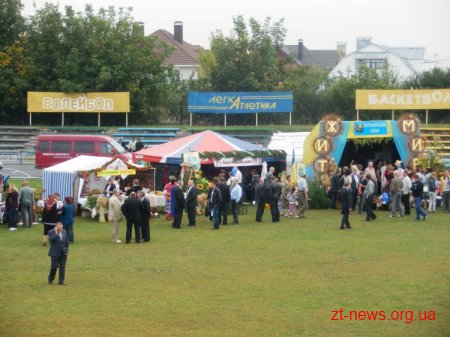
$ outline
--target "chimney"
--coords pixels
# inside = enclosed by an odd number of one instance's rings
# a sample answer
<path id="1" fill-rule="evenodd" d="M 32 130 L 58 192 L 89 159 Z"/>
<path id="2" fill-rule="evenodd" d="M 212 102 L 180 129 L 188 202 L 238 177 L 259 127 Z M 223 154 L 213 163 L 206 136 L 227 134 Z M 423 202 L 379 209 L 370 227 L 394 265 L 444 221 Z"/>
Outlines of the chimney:
<path id="1" fill-rule="evenodd" d="M 301 60 L 303 59 L 303 41 L 304 40 L 300 39 L 298 41 L 298 59 Z"/>
<path id="2" fill-rule="evenodd" d="M 178 43 L 183 44 L 183 22 L 179 21 L 175 21 L 174 24 L 174 38 Z"/>
<path id="3" fill-rule="evenodd" d="M 359 50 L 366 46 L 370 44 L 371 42 L 372 37 L 357 37 L 356 46 L 357 44 L 357 50 Z"/>
<path id="4" fill-rule="evenodd" d="M 346 55 L 346 42 L 339 41 L 337 42 L 336 57 L 336 64 L 338 64 Z"/>

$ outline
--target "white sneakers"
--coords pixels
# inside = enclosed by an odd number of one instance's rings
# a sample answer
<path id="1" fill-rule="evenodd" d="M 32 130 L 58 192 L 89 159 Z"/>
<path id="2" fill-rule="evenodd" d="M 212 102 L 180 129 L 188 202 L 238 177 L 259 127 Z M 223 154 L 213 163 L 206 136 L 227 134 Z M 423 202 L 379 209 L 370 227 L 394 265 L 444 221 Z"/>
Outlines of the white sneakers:
<path id="1" fill-rule="evenodd" d="M 115 243 L 121 243 L 123 241 L 119 240 L 116 240 Z"/>
<path id="2" fill-rule="evenodd" d="M 17 228 L 13 227 L 9 228 L 9 231 L 17 231 Z"/>

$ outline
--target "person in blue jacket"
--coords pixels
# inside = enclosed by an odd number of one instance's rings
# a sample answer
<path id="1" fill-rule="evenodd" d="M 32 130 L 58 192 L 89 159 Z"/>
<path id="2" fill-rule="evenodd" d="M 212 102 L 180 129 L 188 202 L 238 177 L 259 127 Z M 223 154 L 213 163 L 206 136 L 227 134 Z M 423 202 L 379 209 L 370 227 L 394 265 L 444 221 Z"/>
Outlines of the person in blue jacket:
<path id="1" fill-rule="evenodd" d="M 61 210 L 60 219 L 60 221 L 63 225 L 68 235 L 68 240 L 72 243 L 74 243 L 74 233 L 73 229 L 74 221 L 74 215 L 73 198 L 69 196 L 64 198 L 64 205 Z"/>

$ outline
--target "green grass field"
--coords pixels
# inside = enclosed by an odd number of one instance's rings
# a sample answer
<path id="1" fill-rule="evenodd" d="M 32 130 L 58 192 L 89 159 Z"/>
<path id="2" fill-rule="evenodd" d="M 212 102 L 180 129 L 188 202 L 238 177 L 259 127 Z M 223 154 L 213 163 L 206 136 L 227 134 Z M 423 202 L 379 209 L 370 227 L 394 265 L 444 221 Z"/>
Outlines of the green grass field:
<path id="1" fill-rule="evenodd" d="M 71 246 L 67 265 L 66 286 L 47 285 L 49 263 L 48 248 L 41 245 L 42 225 L 36 225 L 32 229 L 9 232 L 5 225 L 0 226 L 0 336 L 206 336 L 425 336 L 450 336 L 450 235 L 448 215 L 442 212 L 430 215 L 429 220 L 416 223 L 409 217 L 390 219 L 387 212 L 378 211 L 378 219 L 371 223 L 364 222 L 362 215 L 351 214 L 353 230 L 339 231 L 340 213 L 332 210 L 308 211 L 306 219 L 282 218 L 281 223 L 270 223 L 267 210 L 262 224 L 254 222 L 254 207 L 249 207 L 249 214 L 241 216 L 239 225 L 222 226 L 219 231 L 211 231 L 205 217 L 199 217 L 197 227 L 173 230 L 165 219 L 152 221 L 151 244 L 114 244 L 110 242 L 110 225 L 76 217 L 75 230 L 75 244 Z M 369 320 L 362 311 L 385 311 L 385 320 Z M 343 320 L 332 320 L 333 312 L 342 308 Z M 351 310 L 358 311 L 359 320 L 344 318 Z M 428 311 L 430 320 L 419 320 L 419 314 Z M 389 319 L 398 317 L 400 311 L 404 311 L 402 320 Z M 125 226 L 122 222 L 121 237 L 125 236 Z"/>

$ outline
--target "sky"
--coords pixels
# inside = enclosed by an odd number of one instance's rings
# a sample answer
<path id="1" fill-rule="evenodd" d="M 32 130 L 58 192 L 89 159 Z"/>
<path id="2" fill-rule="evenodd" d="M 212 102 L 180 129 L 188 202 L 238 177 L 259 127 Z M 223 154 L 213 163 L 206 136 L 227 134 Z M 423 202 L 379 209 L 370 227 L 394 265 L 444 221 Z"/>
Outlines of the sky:
<path id="1" fill-rule="evenodd" d="M 284 18 L 284 27 L 288 30 L 283 44 L 294 45 L 302 38 L 306 47 L 310 49 L 335 49 L 338 41 L 347 42 L 347 54 L 356 50 L 356 37 L 372 37 L 372 42 L 393 47 L 425 47 L 427 56 L 450 57 L 450 0 L 293 0 L 289 1 L 257 0 L 226 0 L 222 1 L 206 0 L 168 0 L 164 1 L 132 0 L 22 0 L 25 16 L 33 15 L 36 8 L 42 8 L 45 2 L 58 4 L 62 12 L 68 4 L 78 11 L 84 11 L 85 4 L 90 4 L 97 10 L 102 7 L 113 6 L 118 9 L 132 7 L 134 20 L 145 22 L 145 34 L 149 34 L 161 28 L 173 33 L 173 22 L 182 20 L 184 38 L 186 42 L 208 48 L 211 34 L 219 30 L 229 37 L 233 27 L 233 17 L 243 15 L 246 20 L 253 18 L 262 23 L 266 17 L 271 17 L 274 22 Z"/>

